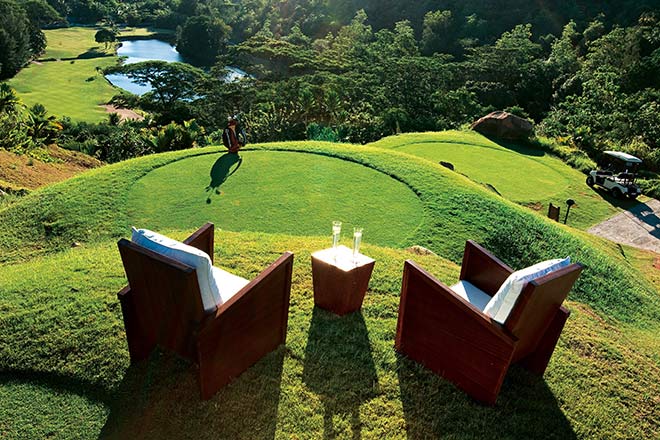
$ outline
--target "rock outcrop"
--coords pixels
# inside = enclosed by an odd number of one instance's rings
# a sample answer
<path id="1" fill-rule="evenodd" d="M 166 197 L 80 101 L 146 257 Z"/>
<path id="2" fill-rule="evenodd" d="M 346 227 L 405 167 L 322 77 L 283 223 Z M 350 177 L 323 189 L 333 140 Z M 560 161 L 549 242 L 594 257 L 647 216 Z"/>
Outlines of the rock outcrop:
<path id="1" fill-rule="evenodd" d="M 516 140 L 524 140 L 529 138 L 534 132 L 534 127 L 532 123 L 527 120 L 507 112 L 501 111 L 495 111 L 479 119 L 471 125 L 472 129 L 486 136 L 493 136 L 498 138 Z"/>

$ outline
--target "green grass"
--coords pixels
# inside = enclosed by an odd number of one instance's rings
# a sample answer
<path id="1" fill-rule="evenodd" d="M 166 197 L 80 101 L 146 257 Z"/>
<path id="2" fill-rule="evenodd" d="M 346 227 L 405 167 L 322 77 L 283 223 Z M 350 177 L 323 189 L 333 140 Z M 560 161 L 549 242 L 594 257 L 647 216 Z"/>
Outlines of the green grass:
<path id="1" fill-rule="evenodd" d="M 170 29 L 165 29 L 149 27 L 148 28 L 142 27 L 126 27 L 120 29 L 119 38 L 128 37 L 150 37 L 156 35 L 172 35 L 176 32 Z"/>
<path id="2" fill-rule="evenodd" d="M 376 148 L 308 142 L 251 145 L 238 171 L 206 193 L 218 152 L 217 147 L 155 155 L 108 166 L 34 192 L 0 211 L 0 377 L 0 420 L 22 414 L 14 423 L 0 422 L 0 431 L 9 438 L 41 437 L 31 420 L 52 426 L 52 438 L 438 438 L 657 438 L 660 434 L 660 359 L 657 355 L 660 305 L 657 291 L 614 246 L 541 218 L 459 175 L 418 157 Z M 242 223 L 228 223 L 216 232 L 216 261 L 219 266 L 250 279 L 284 250 L 296 252 L 287 343 L 206 402 L 198 399 L 194 369 L 184 362 L 156 352 L 149 361 L 130 367 L 116 291 L 126 282 L 115 242 L 136 218 L 162 226 L 161 232 L 182 239 L 209 216 L 220 225 L 226 218 L 242 218 Z M 515 268 L 549 257 L 570 255 L 587 266 L 567 304 L 572 313 L 544 379 L 513 367 L 494 409 L 478 405 L 448 382 L 396 354 L 393 348 L 403 260 L 412 258 L 448 284 L 456 280 L 464 242 L 469 237 L 483 243 Z M 290 212 L 300 201 L 287 196 L 292 192 L 308 202 L 305 214 L 329 201 L 313 198 L 346 184 L 362 185 L 362 176 L 374 183 L 360 191 L 359 197 L 379 199 L 386 208 L 394 197 L 405 203 L 394 208 L 395 220 L 421 213 L 403 243 L 383 236 L 389 246 L 424 245 L 442 256 L 416 256 L 399 249 L 377 247 L 366 229 L 364 252 L 377 260 L 362 312 L 341 319 L 313 308 L 310 253 L 329 244 L 329 224 L 314 223 Z M 280 206 L 241 208 L 252 191 L 261 191 L 270 198 L 279 185 L 286 193 Z M 366 222 L 378 220 L 383 214 L 364 203 L 353 208 Z M 285 230 L 270 234 L 268 223 L 293 218 Z M 177 200 L 190 204 L 189 219 L 171 205 Z M 337 189 L 338 205 L 353 203 L 350 193 Z M 71 414 L 79 414 L 77 436 L 67 430 Z M 83 246 L 70 248 L 74 240 Z"/>
<path id="3" fill-rule="evenodd" d="M 32 64 L 20 71 L 9 83 L 16 90 L 23 101 L 29 106 L 39 103 L 43 104 L 50 113 L 59 117 L 68 116 L 76 120 L 91 122 L 98 122 L 107 118 L 107 111 L 99 105 L 106 103 L 117 91 L 96 69 L 113 65 L 117 59 L 113 57 L 106 58 L 80 59 L 68 61 L 57 61 L 45 62 L 39 65 Z"/>
<path id="4" fill-rule="evenodd" d="M 114 55 L 115 51 L 114 45 L 106 48 L 104 44 L 100 44 L 95 41 L 94 36 L 99 28 L 93 27 L 67 27 L 69 28 L 53 29 L 44 31 L 47 41 L 47 45 L 45 53 L 39 58 L 42 60 L 49 59 L 78 58 L 92 58 L 110 55 Z"/>
<path id="5" fill-rule="evenodd" d="M 28 105 L 43 104 L 50 113 L 59 117 L 67 116 L 75 120 L 90 122 L 98 122 L 107 119 L 108 112 L 100 105 L 107 103 L 119 90 L 111 85 L 97 69 L 114 65 L 117 61 L 114 46 L 107 48 L 95 42 L 93 37 L 98 28 L 90 27 L 73 27 L 46 31 L 47 45 L 46 51 L 39 62 L 29 64 L 8 82 L 18 93 L 21 99 Z"/>
<path id="6" fill-rule="evenodd" d="M 193 228 L 211 220 L 218 227 L 234 231 L 286 232 L 293 235 L 320 235 L 328 233 L 332 220 L 343 220 L 344 236 L 349 237 L 354 226 L 364 227 L 364 237 L 372 243 L 393 246 L 405 244 L 422 222 L 424 213 L 422 204 L 410 188 L 386 175 L 361 165 L 324 156 L 288 152 L 248 151 L 238 156 L 226 153 L 200 156 L 167 165 L 151 172 L 134 184 L 129 193 L 130 220 L 133 224 L 153 229 Z"/>
<path id="7" fill-rule="evenodd" d="M 109 416 L 109 410 L 103 402 L 61 387 L 51 381 L 36 378 L 24 379 L 8 376 L 0 375 L 0 432 L 4 438 L 23 439 L 69 438 L 73 439 L 86 438 L 95 438 L 102 428 L 104 421 Z"/>
<path id="8" fill-rule="evenodd" d="M 550 203 L 562 208 L 561 220 L 565 215 L 566 206 L 565 201 L 570 198 L 576 201 L 570 212 L 568 223 L 577 228 L 586 229 L 618 213 L 620 207 L 630 207 L 634 202 L 618 201 L 601 191 L 589 188 L 585 183 L 585 175 L 571 168 L 559 159 L 548 154 L 542 150 L 513 144 L 506 146 L 498 144 L 475 132 L 448 131 L 440 133 L 407 134 L 385 138 L 370 145 L 375 147 L 386 148 L 418 156 L 436 163 L 443 161 L 453 163 L 456 172 L 464 174 L 476 182 L 491 186 L 504 197 L 519 204 L 530 207 L 545 217 Z"/>

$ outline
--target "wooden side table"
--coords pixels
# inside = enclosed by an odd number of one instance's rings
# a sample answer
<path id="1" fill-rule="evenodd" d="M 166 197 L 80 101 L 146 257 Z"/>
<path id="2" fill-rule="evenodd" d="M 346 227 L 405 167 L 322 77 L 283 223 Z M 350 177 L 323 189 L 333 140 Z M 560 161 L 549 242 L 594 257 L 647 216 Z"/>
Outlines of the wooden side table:
<path id="1" fill-rule="evenodd" d="M 359 310 L 362 304 L 376 260 L 359 253 L 355 262 L 353 259 L 352 250 L 345 246 L 338 246 L 336 250 L 331 248 L 315 252 L 311 255 L 312 263 L 314 298 L 315 305 L 341 316 Z"/>

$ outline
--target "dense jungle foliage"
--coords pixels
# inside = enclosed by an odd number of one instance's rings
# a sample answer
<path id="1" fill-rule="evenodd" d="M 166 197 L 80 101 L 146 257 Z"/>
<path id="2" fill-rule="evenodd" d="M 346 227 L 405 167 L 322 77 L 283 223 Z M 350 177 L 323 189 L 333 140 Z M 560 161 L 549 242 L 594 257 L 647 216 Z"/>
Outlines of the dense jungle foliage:
<path id="1" fill-rule="evenodd" d="M 536 121 L 538 132 L 580 149 L 595 158 L 604 149 L 621 149 L 642 157 L 651 171 L 660 168 L 660 15 L 655 1 L 565 1 L 541 4 L 510 0 L 491 2 L 458 2 L 438 1 L 400 2 L 364 0 L 344 1 L 292 1 L 248 0 L 231 3 L 199 0 L 154 0 L 133 2 L 80 0 L 31 0 L 27 1 L 1 0 L 1 7 L 15 11 L 13 16 L 5 14 L 1 39 L 12 22 L 36 29 L 61 23 L 94 23 L 100 20 L 110 27 L 124 23 L 176 29 L 177 49 L 197 65 L 152 62 L 111 68 L 152 86 L 154 91 L 141 97 L 119 94 L 114 103 L 142 109 L 151 115 L 142 123 L 120 124 L 115 119 L 98 128 L 65 120 L 57 142 L 113 161 L 154 151 L 154 135 L 169 138 L 159 143 L 169 150 L 217 140 L 229 114 L 240 114 L 252 141 L 316 139 L 365 143 L 396 132 L 435 130 L 459 127 L 493 110 L 504 109 Z M 226 65 L 240 66 L 251 75 L 239 81 L 225 81 Z M 22 63 L 41 48 L 24 42 L 11 47 L 23 47 Z M 40 8 L 48 11 L 41 23 L 28 11 Z M 3 62 L 8 76 L 22 64 Z M 114 153 L 112 138 L 124 140 Z M 195 133 L 183 136 L 174 131 L 186 132 L 191 126 Z M 177 139 L 186 139 L 179 147 Z"/>

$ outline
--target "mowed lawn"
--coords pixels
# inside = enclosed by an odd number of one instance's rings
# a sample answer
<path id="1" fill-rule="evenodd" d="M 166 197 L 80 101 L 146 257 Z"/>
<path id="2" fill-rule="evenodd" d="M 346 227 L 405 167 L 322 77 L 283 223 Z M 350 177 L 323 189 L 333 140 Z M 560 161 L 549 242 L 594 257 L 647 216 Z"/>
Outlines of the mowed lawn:
<path id="1" fill-rule="evenodd" d="M 165 29 L 149 27 L 124 27 L 119 29 L 119 37 L 150 37 L 158 34 L 163 35 L 175 35 L 174 31 L 170 29 Z"/>
<path id="2" fill-rule="evenodd" d="M 577 228 L 586 229 L 618 213 L 618 207 L 631 205 L 635 202 L 613 200 L 609 195 L 588 187 L 585 183 L 586 176 L 558 159 L 541 150 L 523 146 L 503 146 L 475 132 L 451 131 L 438 133 L 428 133 L 406 134 L 386 138 L 369 145 L 376 147 L 391 149 L 420 157 L 436 163 L 442 161 L 451 163 L 457 172 L 465 175 L 474 181 L 495 190 L 505 198 L 530 208 L 545 216 L 550 203 L 562 207 L 561 220 L 565 219 L 566 199 L 573 199 L 577 203 L 571 208 L 568 224 Z"/>
<path id="3" fill-rule="evenodd" d="M 39 64 L 34 63 L 21 70 L 9 83 L 16 90 L 23 101 L 30 106 L 38 103 L 43 104 L 50 113 L 59 117 L 68 116 L 75 120 L 90 122 L 98 122 L 107 117 L 107 112 L 101 105 L 107 102 L 118 90 L 111 85 L 97 69 L 106 67 L 116 63 L 116 58 L 111 57 L 103 58 L 79 59 L 68 61 L 52 61 Z"/>
<path id="4" fill-rule="evenodd" d="M 106 48 L 104 44 L 100 44 L 95 41 L 94 36 L 99 29 L 96 27 L 69 27 L 67 28 L 44 30 L 47 42 L 46 52 L 39 58 L 40 60 L 49 59 L 78 58 L 108 56 L 113 56 L 115 53 L 114 45 L 110 45 Z"/>
<path id="5" fill-rule="evenodd" d="M 132 186 L 128 199 L 133 225 L 157 230 L 183 228 L 194 228 L 208 221 L 214 222 L 217 227 L 234 231 L 259 231 L 271 233 L 283 232 L 292 235 L 329 235 L 332 220 L 343 221 L 342 242 L 349 245 L 354 227 L 364 227 L 364 241 L 381 245 L 396 246 L 405 244 L 421 225 L 424 213 L 423 205 L 410 188 L 382 173 L 355 163 L 318 155 L 277 151 L 246 151 L 239 156 L 222 151 L 217 154 L 199 156 L 170 164 L 152 171 Z"/>
<path id="6" fill-rule="evenodd" d="M 660 434 L 660 370 L 659 345 L 660 299 L 656 288 L 633 267 L 627 252 L 580 231 L 555 224 L 428 160 L 388 149 L 316 142 L 291 142 L 249 146 L 240 166 L 215 147 L 152 155 L 103 167 L 32 193 L 0 211 L 0 430 L 6 438 L 115 438 L 276 439 L 359 438 L 366 439 L 581 438 L 657 438 Z M 215 264 L 250 280 L 285 250 L 295 252 L 287 342 L 207 401 L 199 400 L 194 366 L 168 354 L 154 353 L 149 360 L 129 366 L 122 316 L 116 293 L 126 282 L 115 241 L 130 234 L 130 225 L 139 222 L 181 240 L 207 220 L 216 222 Z M 447 381 L 396 353 L 394 347 L 403 261 L 411 258 L 447 284 L 456 281 L 466 238 L 477 240 L 516 269 L 540 260 L 568 255 L 587 266 L 565 302 L 571 314 L 544 378 L 514 366 L 507 375 L 495 407 L 481 406 Z M 351 207 L 346 226 L 358 217 L 365 228 L 363 252 L 377 260 L 362 311 L 340 318 L 314 307 L 310 253 L 329 245 L 330 225 L 337 211 L 315 225 L 325 203 Z M 438 255 L 418 255 L 402 249 L 410 244 L 424 245 Z M 404 244 L 392 239 L 401 228 L 411 233 Z M 377 245 L 375 228 L 383 228 L 382 241 L 391 240 L 388 247 Z M 223 224 L 226 213 L 238 213 L 239 223 Z M 399 226 L 388 230 L 379 217 Z M 270 232 L 271 224 L 278 224 L 282 231 Z"/>
<path id="7" fill-rule="evenodd" d="M 109 99 L 121 91 L 109 83 L 98 70 L 115 64 L 118 60 L 114 45 L 105 46 L 96 42 L 93 37 L 99 28 L 95 27 L 72 27 L 44 31 L 47 39 L 47 49 L 38 61 L 27 66 L 8 82 L 16 90 L 23 101 L 28 105 L 43 104 L 50 113 L 59 117 L 67 116 L 75 120 L 90 122 L 99 122 L 107 118 L 108 113 L 101 105 L 107 103 Z M 131 28 L 127 30 L 128 35 L 141 36 L 148 35 L 152 32 L 144 28 Z"/>

